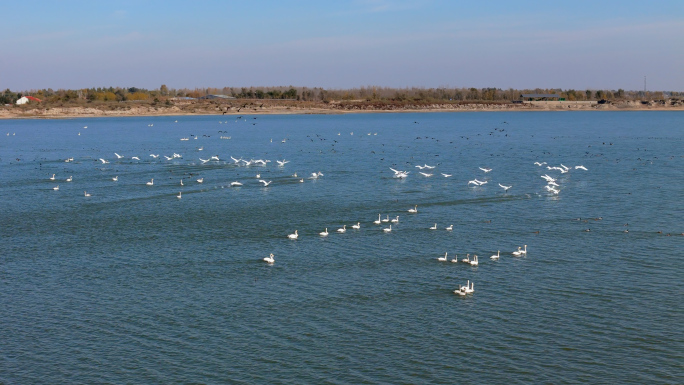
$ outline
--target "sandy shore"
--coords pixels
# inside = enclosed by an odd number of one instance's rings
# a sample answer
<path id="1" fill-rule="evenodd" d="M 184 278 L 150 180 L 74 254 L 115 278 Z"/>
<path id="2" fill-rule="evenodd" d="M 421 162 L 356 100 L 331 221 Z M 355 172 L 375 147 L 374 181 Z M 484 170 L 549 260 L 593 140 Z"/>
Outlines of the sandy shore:
<path id="1" fill-rule="evenodd" d="M 261 102 L 240 102 L 229 103 L 203 102 L 192 102 L 170 105 L 141 105 L 122 103 L 98 106 L 51 106 L 33 105 L 0 107 L 0 119 L 50 119 L 98 117 L 211 115 L 285 114 L 338 114 L 361 113 L 432 112 L 516 111 L 644 111 L 648 110 L 661 111 L 683 111 L 684 105 L 681 101 L 652 101 L 648 102 L 632 101 L 599 104 L 594 102 L 499 103 L 396 104 L 379 102 L 358 102 L 302 103 L 292 102 L 283 105 L 272 101 L 268 104 Z"/>

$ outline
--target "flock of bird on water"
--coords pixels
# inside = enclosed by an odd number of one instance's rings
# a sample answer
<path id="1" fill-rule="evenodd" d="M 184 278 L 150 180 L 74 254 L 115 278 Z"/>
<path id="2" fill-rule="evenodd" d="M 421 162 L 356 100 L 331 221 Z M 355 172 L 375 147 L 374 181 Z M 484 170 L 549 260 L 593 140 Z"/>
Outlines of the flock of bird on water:
<path id="1" fill-rule="evenodd" d="M 459 261 L 458 256 L 454 255 L 450 260 L 447 252 L 443 257 L 436 258 L 438 262 L 464 263 L 474 267 L 479 265 L 478 256 L 468 254 Z M 383 219 L 380 213 L 377 219 L 373 221 L 373 225 L 381 225 L 385 223 L 389 223 L 388 227 L 383 227 L 382 232 L 387 233 L 392 233 L 392 223 L 399 223 L 399 215 L 390 218 L 388 213 Z M 230 156 L 236 166 L 266 166 L 272 161 L 261 159 L 238 159 Z M 549 193 L 556 195 L 560 193 L 560 186 L 557 179 L 545 174 L 540 177 L 548 182 L 545 188 Z M 466 285 L 460 285 L 453 293 L 463 296 L 474 294 L 474 282 L 467 281 Z M 535 166 L 544 167 L 550 171 L 559 171 L 562 175 L 573 169 L 564 165 L 556 166 L 550 166 L 545 162 L 535 162 Z M 419 174 L 427 178 L 435 174 L 430 171 L 437 167 L 425 164 L 414 166 L 420 170 Z M 408 178 L 410 171 L 391 169 L 394 178 L 403 179 Z M 527 244 L 510 253 L 515 257 L 522 257 L 527 255 Z M 486 184 L 490 181 L 475 179 L 468 181 L 467 185 L 476 188 Z M 203 165 L 212 161 L 221 161 L 217 155 L 206 159 L 198 158 Z M 273 182 L 261 179 L 261 175 L 257 172 L 256 179 L 266 188 Z M 273 253 L 262 259 L 271 266 L 275 263 L 275 257 Z M 168 161 L 183 157 L 182 155 L 174 152 L 171 156 L 163 156 Z M 321 171 L 311 173 L 310 179 L 317 179 L 325 175 Z M 499 187 L 506 193 L 514 186 L 498 183 Z M 288 239 L 295 240 L 299 238 L 298 229 L 291 234 L 287 235 Z M 347 233 L 347 224 L 334 231 L 339 234 Z M 410 214 L 418 214 L 418 206 L 416 205 L 406 211 Z M 277 160 L 278 167 L 282 168 L 290 161 L 284 160 Z M 489 256 L 493 260 L 500 260 L 501 254 L 500 249 L 495 255 Z M 492 168 L 478 167 L 485 175 L 492 171 Z M 243 182 L 233 181 L 229 186 L 234 187 L 243 186 Z M 361 230 L 361 222 L 349 226 L 355 230 Z M 329 234 L 328 227 L 318 235 L 326 238 Z M 294 173 L 292 177 L 303 183 L 304 179 Z M 146 182 L 146 186 L 154 186 L 154 178 Z M 102 164 L 109 164 L 108 159 L 98 158 Z M 580 170 L 587 170 L 585 166 L 580 165 L 573 168 Z M 122 159 L 126 156 L 115 153 L 116 159 Z M 161 154 L 149 154 L 154 159 L 158 159 Z M 111 178 L 112 182 L 119 182 L 118 175 Z M 429 230 L 439 230 L 436 222 Z M 439 173 L 446 178 L 450 178 L 453 174 Z M 204 177 L 195 180 L 201 185 L 204 181 Z M 70 176 L 64 180 L 71 183 L 74 176 Z M 454 225 L 450 225 L 444 229 L 451 232 Z M 49 180 L 56 181 L 56 174 L 52 174 Z M 140 161 L 139 156 L 133 156 L 129 159 Z M 90 193 L 84 191 L 84 197 L 91 197 Z M 74 158 L 67 158 L 65 162 L 73 162 Z M 52 189 L 58 192 L 59 184 Z M 180 190 L 177 199 L 183 198 Z M 183 179 L 180 179 L 180 186 L 184 186 Z M 203 146 L 196 149 L 202 152 Z M 189 138 L 181 138 L 181 141 L 185 141 Z M 282 143 L 286 142 L 285 138 Z"/>

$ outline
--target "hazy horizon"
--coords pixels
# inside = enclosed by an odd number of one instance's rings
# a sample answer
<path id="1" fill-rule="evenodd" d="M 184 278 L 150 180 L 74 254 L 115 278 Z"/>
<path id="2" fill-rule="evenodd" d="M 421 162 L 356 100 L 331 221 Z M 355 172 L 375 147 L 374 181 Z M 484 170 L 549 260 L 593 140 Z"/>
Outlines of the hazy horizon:
<path id="1" fill-rule="evenodd" d="M 497 1 L 476 4 L 441 1 L 411 2 L 407 1 L 371 0 L 327 3 L 308 1 L 289 2 L 267 1 L 244 3 L 210 1 L 194 4 L 176 1 L 123 2 L 109 3 L 74 1 L 66 3 L 38 2 L 4 4 L 6 37 L 0 41 L 0 88 L 16 90 L 105 87 L 137 87 L 155 89 L 164 84 L 171 88 L 287 86 L 345 89 L 365 86 L 402 87 L 485 87 L 524 89 L 542 88 L 643 90 L 645 77 L 650 91 L 684 91 L 684 38 L 684 3 L 672 1 L 649 3 L 626 1 L 556 3 L 538 2 L 516 3 Z"/>

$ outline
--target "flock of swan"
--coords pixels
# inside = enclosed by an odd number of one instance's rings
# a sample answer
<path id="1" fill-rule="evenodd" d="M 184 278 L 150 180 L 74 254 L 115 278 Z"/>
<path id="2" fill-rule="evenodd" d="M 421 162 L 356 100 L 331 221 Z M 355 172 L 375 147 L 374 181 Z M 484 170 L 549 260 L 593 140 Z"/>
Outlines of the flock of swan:
<path id="1" fill-rule="evenodd" d="M 391 226 L 398 224 L 400 219 L 399 214 L 390 219 L 390 214 L 378 214 L 378 219 L 372 221 L 372 225 L 381 226 L 378 230 L 386 234 L 392 233 L 396 229 Z M 479 266 L 479 260 L 477 255 L 466 254 L 466 258 L 459 259 L 457 254 L 450 257 L 448 251 L 442 256 L 436 258 L 438 262 L 445 262 L 466 264 L 474 267 Z M 474 188 L 484 188 L 491 180 L 490 176 L 494 168 L 487 167 L 477 167 L 483 173 L 467 182 L 467 186 Z M 232 165 L 236 167 L 266 167 L 273 161 L 266 159 L 252 159 L 236 158 L 231 155 Z M 572 170 L 581 170 L 588 171 L 586 167 L 580 165 L 572 167 L 568 167 L 562 164 L 558 166 L 550 166 L 545 162 L 534 162 L 536 166 L 541 167 L 546 166 L 547 172 L 559 172 L 564 175 Z M 560 193 L 560 186 L 558 178 L 545 174 L 540 176 L 548 183 L 543 187 L 551 194 L 556 195 Z M 422 164 L 414 166 L 422 177 L 428 178 L 437 175 L 436 169 L 437 165 Z M 474 294 L 474 283 L 469 280 L 466 285 L 459 285 L 458 289 L 454 290 L 455 294 L 463 296 Z M 155 160 L 165 161 L 171 161 L 183 159 L 183 155 L 174 152 L 171 156 L 156 154 L 152 153 L 148 156 Z M 345 234 L 350 230 L 361 231 L 362 223 L 358 221 L 349 227 L 345 224 L 331 232 L 339 234 Z M 403 179 L 409 178 L 411 171 L 397 169 L 390 167 L 394 178 Z M 221 162 L 221 158 L 217 154 L 206 158 L 198 157 L 201 165 Z M 260 171 L 252 181 L 264 187 L 269 187 L 274 181 L 262 179 Z M 128 160 L 140 162 L 140 156 L 132 156 L 128 157 L 114 152 L 117 162 Z M 525 245 L 510 253 L 514 257 L 527 256 L 527 245 Z M 437 223 L 426 228 L 435 231 L 441 229 L 448 231 L 453 231 L 453 224 L 440 228 Z M 262 259 L 269 265 L 275 265 L 275 257 L 273 253 Z M 281 170 L 291 161 L 283 159 L 274 161 Z M 286 235 L 289 240 L 298 240 L 300 235 L 296 228 L 293 233 Z M 230 187 L 242 187 L 247 182 L 235 180 L 229 183 Z M 321 171 L 310 173 L 309 179 L 317 179 L 323 176 Z M 506 193 L 514 186 L 507 184 L 497 183 Z M 321 237 L 328 237 L 330 233 L 327 227 L 317 234 Z M 415 205 L 406 212 L 413 215 L 418 213 L 418 206 Z M 502 256 L 500 250 L 489 258 L 498 261 Z M 290 176 L 300 182 L 304 182 L 304 178 L 295 173 Z M 452 178 L 453 174 L 440 171 L 439 175 L 445 178 Z M 155 186 L 154 177 L 144 183 L 149 186 Z M 99 158 L 99 162 L 104 165 L 110 163 L 109 159 Z M 204 183 L 204 176 L 195 179 L 196 183 L 200 184 Z M 113 182 L 119 182 L 119 175 L 110 177 Z M 58 180 L 55 173 L 48 180 L 53 181 Z M 71 174 L 65 181 L 70 183 L 74 180 Z M 175 197 L 180 200 L 183 192 L 179 191 Z M 91 193 L 84 191 L 84 197 L 92 197 Z M 73 162 L 74 158 L 67 158 L 65 162 Z M 52 189 L 59 192 L 59 184 Z M 203 151 L 204 147 L 199 147 L 196 151 Z M 182 178 L 179 186 L 185 186 Z M 230 160 L 222 163 L 230 165 Z M 282 143 L 288 141 L 284 138 Z M 188 139 L 182 138 L 183 142 Z M 195 139 L 199 138 L 193 135 Z"/>
<path id="2" fill-rule="evenodd" d="M 266 159 L 254 159 L 246 160 L 242 158 L 236 158 L 231 156 L 234 165 L 238 167 L 262 166 L 266 166 L 273 161 Z M 263 187 L 269 187 L 273 181 L 261 179 L 261 173 L 256 174 L 257 183 L 261 183 Z M 199 158 L 201 164 L 205 164 L 209 162 L 218 162 L 221 160 L 216 154 L 208 159 Z M 168 162 L 176 159 L 182 159 L 183 155 L 174 152 L 171 156 L 163 156 Z M 308 179 L 317 179 L 325 175 L 321 171 L 311 173 Z M 282 169 L 289 161 L 284 159 L 282 160 L 276 160 L 278 167 Z M 240 187 L 245 184 L 239 181 L 234 181 L 229 184 L 230 187 Z M 304 178 L 298 176 L 296 172 L 291 176 L 297 179 L 299 183 L 304 183 Z M 126 159 L 126 156 L 113 152 L 117 160 Z M 110 164 L 109 160 L 103 158 L 99 158 L 100 164 Z M 144 183 L 148 186 L 154 186 L 154 178 Z M 57 181 L 56 173 L 47 179 L 51 181 Z M 204 177 L 195 179 L 198 184 L 204 183 Z M 140 161 L 139 156 L 132 156 L 127 159 Z M 110 178 L 114 182 L 119 182 L 119 175 Z M 161 154 L 149 154 L 154 159 L 158 159 Z M 75 158 L 71 157 L 64 160 L 67 163 L 73 162 Z M 65 179 L 66 182 L 73 182 L 73 175 Z M 60 188 L 58 184 L 51 189 L 59 192 Z M 180 191 L 176 197 L 180 199 L 183 197 Z M 84 193 L 84 197 L 91 197 L 91 193 Z M 182 178 L 179 186 L 185 186 Z M 203 150 L 203 146 L 196 149 L 199 151 Z"/>
<path id="3" fill-rule="evenodd" d="M 479 261 L 478 256 L 474 254 L 471 258 L 469 253 L 459 261 L 458 255 L 454 254 L 450 260 L 447 251 L 443 257 L 437 257 L 438 262 L 464 263 L 475 267 L 479 266 Z M 553 194 L 559 194 L 560 190 L 556 179 L 546 174 L 541 177 L 547 181 L 546 190 Z M 465 285 L 459 285 L 458 289 L 454 290 L 454 293 L 461 296 L 472 295 L 474 292 L 474 283 L 469 280 Z M 384 219 L 382 214 L 378 214 L 378 219 L 371 222 L 375 225 L 379 225 L 390 222 L 395 223 L 399 223 L 399 215 L 391 220 L 388 213 Z M 408 178 L 410 171 L 397 170 L 393 168 L 389 168 L 394 174 L 394 178 L 404 179 Z M 527 256 L 527 245 L 525 245 L 510 253 L 514 257 L 520 257 Z M 547 167 L 548 170 L 555 170 L 560 171 L 563 175 L 572 169 L 562 164 L 558 167 Z M 477 187 L 487 184 L 488 180 L 479 181 L 477 178 L 468 182 L 468 186 L 473 185 Z M 425 164 L 414 166 L 422 170 L 425 169 L 431 170 L 437 167 Z M 295 240 L 299 238 L 298 229 L 293 233 L 286 236 L 290 239 Z M 501 252 L 499 249 L 496 254 L 491 255 L 489 259 L 498 260 L 501 258 Z M 275 262 L 274 255 L 270 253 L 270 257 L 263 259 L 271 265 Z M 408 213 L 414 214 L 418 213 L 418 207 L 417 205 L 407 210 Z M 507 193 L 512 186 L 499 183 L 499 186 Z M 342 227 L 337 229 L 336 232 L 342 234 L 347 232 L 347 224 Z M 494 169 L 485 167 L 479 167 L 480 170 L 486 174 L 490 173 Z M 326 229 L 318 234 L 322 237 L 326 237 L 330 234 L 327 227 Z M 382 228 L 383 232 L 388 233 L 393 232 L 391 223 L 388 227 Z M 435 174 L 432 173 L 418 172 L 427 178 Z M 573 167 L 576 169 L 587 171 L 586 167 L 581 165 Z M 359 222 L 351 227 L 354 229 L 360 229 L 362 223 Z M 433 230 L 439 229 L 436 222 L 428 229 Z M 453 225 L 450 225 L 444 229 L 448 231 L 453 231 Z M 535 162 L 535 165 L 540 166 L 547 164 L 546 162 Z M 447 178 L 453 175 L 442 173 L 440 174 Z"/>

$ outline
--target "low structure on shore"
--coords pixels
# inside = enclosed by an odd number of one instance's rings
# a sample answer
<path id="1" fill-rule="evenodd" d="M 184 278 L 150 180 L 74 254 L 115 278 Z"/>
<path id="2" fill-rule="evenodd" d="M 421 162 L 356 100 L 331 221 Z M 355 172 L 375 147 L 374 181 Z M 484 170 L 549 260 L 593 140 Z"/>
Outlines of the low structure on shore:
<path id="1" fill-rule="evenodd" d="M 524 100 L 531 101 L 539 101 L 564 100 L 566 100 L 559 95 L 560 94 L 521 94 L 520 96 L 521 100 L 526 101 Z"/>

